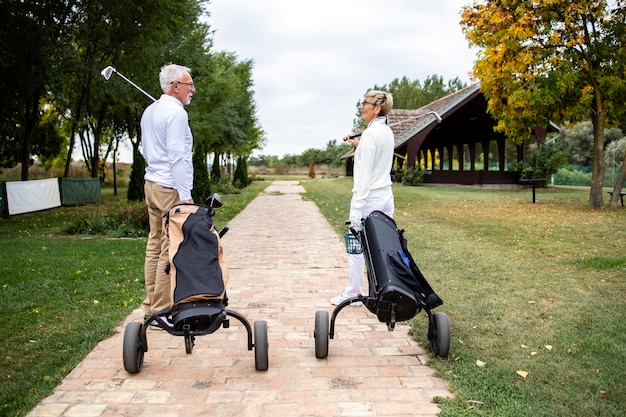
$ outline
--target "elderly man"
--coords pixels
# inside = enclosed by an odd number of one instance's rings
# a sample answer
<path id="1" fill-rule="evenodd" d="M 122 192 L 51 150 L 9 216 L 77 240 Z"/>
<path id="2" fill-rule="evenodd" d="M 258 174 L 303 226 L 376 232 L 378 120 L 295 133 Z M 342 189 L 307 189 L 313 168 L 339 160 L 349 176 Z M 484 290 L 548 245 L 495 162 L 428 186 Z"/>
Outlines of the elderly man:
<path id="1" fill-rule="evenodd" d="M 159 99 L 145 109 L 141 120 L 142 142 L 142 150 L 147 163 L 145 174 L 145 198 L 148 209 L 150 230 L 147 243 L 144 274 L 147 295 L 144 301 L 144 310 L 147 315 L 161 312 L 172 308 L 171 286 L 169 277 L 165 272 L 165 267 L 169 259 L 168 241 L 164 227 L 164 216 L 173 205 L 183 202 L 192 202 L 191 191 L 193 184 L 193 174 L 192 155 L 193 139 L 185 106 L 189 104 L 195 89 L 189 68 L 171 63 L 162 67 L 159 75 L 160 83 L 163 93 Z"/>

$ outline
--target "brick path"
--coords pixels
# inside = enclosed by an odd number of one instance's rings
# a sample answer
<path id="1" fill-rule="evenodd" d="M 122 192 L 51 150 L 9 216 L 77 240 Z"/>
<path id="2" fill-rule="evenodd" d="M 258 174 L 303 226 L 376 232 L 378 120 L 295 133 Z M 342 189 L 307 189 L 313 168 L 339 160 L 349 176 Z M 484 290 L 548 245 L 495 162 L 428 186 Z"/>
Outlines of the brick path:
<path id="1" fill-rule="evenodd" d="M 433 376 L 433 370 L 424 364 L 429 354 L 408 335 L 408 326 L 398 325 L 392 332 L 364 307 L 347 307 L 337 316 L 334 339 L 329 341 L 329 353 L 326 359 L 315 359 L 313 331 L 315 312 L 321 309 L 333 313 L 328 300 L 342 291 L 347 273 L 347 259 L 343 243 L 312 202 L 304 201 L 300 195 L 304 190 L 297 181 L 275 181 L 229 224 L 230 230 L 223 238 L 231 275 L 228 284 L 229 308 L 242 314 L 251 322 L 266 319 L 268 326 L 269 354 L 269 370 L 261 373 L 254 369 L 254 351 L 247 351 L 247 333 L 237 320 L 231 319 L 231 328 L 218 330 L 213 334 L 196 338 L 193 354 L 185 354 L 184 338 L 157 331 L 148 331 L 149 351 L 145 354 L 143 371 L 132 375 L 124 371 L 122 360 L 122 341 L 125 322 L 142 320 L 142 310 L 138 309 L 132 313 L 114 336 L 100 343 L 62 382 L 49 397 L 45 398 L 29 413 L 27 417 L 125 417 L 210 416 L 214 417 L 403 416 L 436 416 L 440 409 L 430 400 L 436 396 L 450 396 L 444 380 Z"/>

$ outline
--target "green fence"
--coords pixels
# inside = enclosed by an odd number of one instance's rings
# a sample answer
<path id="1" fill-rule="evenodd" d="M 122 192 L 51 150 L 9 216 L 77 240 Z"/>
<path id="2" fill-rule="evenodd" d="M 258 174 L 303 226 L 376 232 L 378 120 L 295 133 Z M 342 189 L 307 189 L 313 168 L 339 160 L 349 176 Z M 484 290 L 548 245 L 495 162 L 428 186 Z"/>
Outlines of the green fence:
<path id="1" fill-rule="evenodd" d="M 61 199 L 61 203 L 63 206 L 74 205 L 101 201 L 101 182 L 99 178 L 59 178 L 59 184 Z"/>

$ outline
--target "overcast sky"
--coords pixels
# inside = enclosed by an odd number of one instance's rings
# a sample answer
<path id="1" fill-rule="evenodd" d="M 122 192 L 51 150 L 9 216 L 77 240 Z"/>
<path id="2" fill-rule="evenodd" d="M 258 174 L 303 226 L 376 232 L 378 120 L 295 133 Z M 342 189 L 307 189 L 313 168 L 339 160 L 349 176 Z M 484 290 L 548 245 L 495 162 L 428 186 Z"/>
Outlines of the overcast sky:
<path id="1" fill-rule="evenodd" d="M 254 61 L 253 78 L 258 121 L 266 134 L 266 146 L 257 154 L 272 155 L 299 154 L 310 148 L 324 149 L 328 141 L 341 138 L 351 130 L 357 103 L 366 91 L 375 85 L 384 85 L 404 76 L 422 82 L 431 74 L 442 76 L 445 82 L 456 77 L 467 83 L 476 55 L 475 50 L 470 50 L 459 24 L 461 7 L 472 2 L 468 0 L 444 0 L 432 1 L 410 0 L 319 0 L 306 2 L 279 0 L 211 0 L 209 23 L 214 32 L 214 50 L 234 52 L 240 60 Z"/>

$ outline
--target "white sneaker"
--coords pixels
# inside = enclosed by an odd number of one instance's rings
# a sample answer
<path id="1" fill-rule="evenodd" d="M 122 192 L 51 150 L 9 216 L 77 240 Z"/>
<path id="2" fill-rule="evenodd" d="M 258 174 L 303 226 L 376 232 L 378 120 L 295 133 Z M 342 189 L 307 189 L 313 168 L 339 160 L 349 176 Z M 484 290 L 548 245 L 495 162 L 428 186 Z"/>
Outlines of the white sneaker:
<path id="1" fill-rule="evenodd" d="M 329 302 L 333 305 L 338 305 L 348 299 L 353 298 L 342 293 L 341 295 L 334 297 Z M 356 301 L 349 304 L 352 306 L 362 306 L 362 302 L 360 301 Z"/>
<path id="2" fill-rule="evenodd" d="M 171 320 L 171 316 L 161 316 L 153 320 L 149 325 L 151 330 L 155 330 L 159 331 L 164 330 L 164 326 L 166 326 L 171 329 L 172 327 L 173 329 L 173 324 Z"/>

